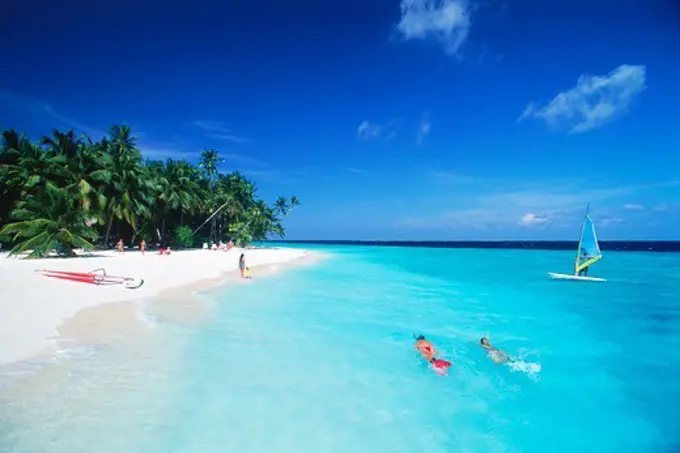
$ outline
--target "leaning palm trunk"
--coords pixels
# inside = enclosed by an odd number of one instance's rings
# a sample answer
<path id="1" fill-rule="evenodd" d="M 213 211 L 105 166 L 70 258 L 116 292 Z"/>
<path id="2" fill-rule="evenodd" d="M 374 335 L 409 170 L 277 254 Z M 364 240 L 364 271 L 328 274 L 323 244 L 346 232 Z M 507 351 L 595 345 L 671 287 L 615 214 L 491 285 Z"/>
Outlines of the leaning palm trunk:
<path id="1" fill-rule="evenodd" d="M 108 247 L 110 235 L 111 230 L 113 221 L 114 219 L 114 217 L 111 213 L 108 224 L 104 241 L 104 246 L 107 247 Z"/>
<path id="2" fill-rule="evenodd" d="M 213 219 L 220 211 L 230 203 L 230 201 L 227 201 L 222 205 L 207 219 L 197 228 L 192 232 L 192 236 L 194 234 L 207 223 Z M 211 236 L 212 234 L 212 229 L 211 231 Z"/>

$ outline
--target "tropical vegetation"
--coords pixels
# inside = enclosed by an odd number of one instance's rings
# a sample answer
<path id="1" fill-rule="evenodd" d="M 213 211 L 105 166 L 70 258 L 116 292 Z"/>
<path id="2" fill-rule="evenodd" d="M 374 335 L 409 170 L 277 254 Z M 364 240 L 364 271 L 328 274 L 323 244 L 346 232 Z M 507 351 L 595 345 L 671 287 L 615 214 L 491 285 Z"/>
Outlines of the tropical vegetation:
<path id="1" fill-rule="evenodd" d="M 78 135 L 72 130 L 64 132 L 56 130 L 39 141 L 34 141 L 12 129 L 3 132 L 0 147 L 0 241 L 15 253 L 30 251 L 30 256 L 44 256 L 55 250 L 66 255 L 73 255 L 75 249 L 109 248 L 121 238 L 126 245 L 136 245 L 143 239 L 148 245 L 192 247 L 205 242 L 232 241 L 241 246 L 273 236 L 285 237 L 282 221 L 299 202 L 298 197 L 280 197 L 270 205 L 258 197 L 256 184 L 237 171 L 226 173 L 220 171 L 224 162 L 215 149 L 204 149 L 196 165 L 184 160 L 145 160 L 129 127 L 113 125 L 107 135 L 96 141 L 85 135 Z"/>

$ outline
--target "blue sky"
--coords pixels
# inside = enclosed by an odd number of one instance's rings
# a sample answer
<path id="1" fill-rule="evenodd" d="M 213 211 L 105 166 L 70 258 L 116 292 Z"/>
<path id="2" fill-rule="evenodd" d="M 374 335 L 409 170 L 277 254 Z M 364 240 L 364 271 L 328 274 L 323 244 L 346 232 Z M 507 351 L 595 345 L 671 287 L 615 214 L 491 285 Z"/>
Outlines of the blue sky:
<path id="1" fill-rule="evenodd" d="M 74 128 L 98 138 L 113 123 L 128 123 L 139 137 L 140 148 L 147 157 L 196 159 L 204 147 L 215 147 L 226 160 L 223 170 L 239 170 L 255 180 L 264 199 L 297 195 L 304 203 L 285 220 L 289 239 L 574 239 L 587 201 L 602 239 L 680 239 L 680 58 L 676 58 L 680 34 L 680 9 L 669 0 L 475 1 L 269 1 L 113 2 L 24 0 L 4 10 L 0 48 L 0 127 L 13 127 L 37 138 L 55 128 Z"/>

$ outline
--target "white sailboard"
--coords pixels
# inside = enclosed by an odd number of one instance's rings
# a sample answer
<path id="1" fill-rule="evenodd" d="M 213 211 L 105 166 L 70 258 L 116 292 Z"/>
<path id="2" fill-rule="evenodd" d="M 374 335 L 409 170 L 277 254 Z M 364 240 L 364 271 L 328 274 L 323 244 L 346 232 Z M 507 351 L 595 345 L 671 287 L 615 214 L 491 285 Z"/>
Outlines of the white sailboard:
<path id="1" fill-rule="evenodd" d="M 577 254 L 574 274 L 565 274 L 549 272 L 550 277 L 554 279 L 578 281 L 599 282 L 605 282 L 607 279 L 596 277 L 590 277 L 584 274 L 590 267 L 601 259 L 603 255 L 599 246 L 594 224 L 588 213 L 588 207 L 586 207 L 581 233 L 577 250 Z"/>

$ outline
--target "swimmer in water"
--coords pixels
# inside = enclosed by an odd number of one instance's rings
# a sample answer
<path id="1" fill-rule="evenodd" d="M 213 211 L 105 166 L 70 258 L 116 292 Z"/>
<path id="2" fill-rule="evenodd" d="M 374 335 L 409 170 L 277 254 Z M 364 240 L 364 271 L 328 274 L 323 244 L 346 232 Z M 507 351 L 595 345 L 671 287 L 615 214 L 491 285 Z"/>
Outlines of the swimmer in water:
<path id="1" fill-rule="evenodd" d="M 480 340 L 480 345 L 487 351 L 490 358 L 497 364 L 503 364 L 514 361 L 508 357 L 506 353 L 497 349 L 490 343 L 486 337 L 482 337 Z"/>
<path id="2" fill-rule="evenodd" d="M 436 356 L 437 354 L 435 349 L 431 342 L 422 335 L 418 336 L 414 336 L 416 340 L 415 346 L 418 351 L 422 354 L 425 359 L 433 365 L 439 367 L 443 367 L 447 368 L 452 364 L 446 360 L 438 359 Z"/>
<path id="3" fill-rule="evenodd" d="M 416 337 L 416 341 L 415 345 L 416 349 L 420 352 L 427 361 L 430 362 L 435 358 L 435 350 L 431 342 L 421 335 Z"/>

